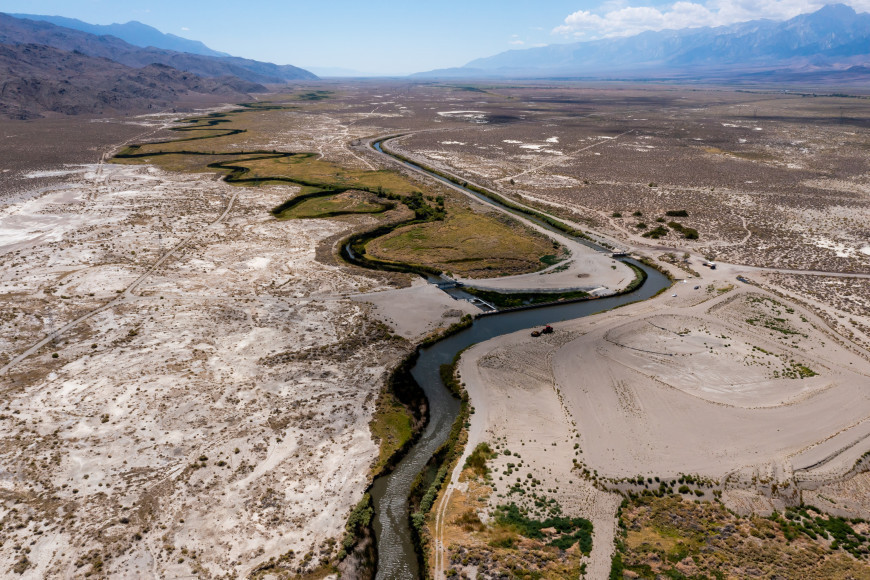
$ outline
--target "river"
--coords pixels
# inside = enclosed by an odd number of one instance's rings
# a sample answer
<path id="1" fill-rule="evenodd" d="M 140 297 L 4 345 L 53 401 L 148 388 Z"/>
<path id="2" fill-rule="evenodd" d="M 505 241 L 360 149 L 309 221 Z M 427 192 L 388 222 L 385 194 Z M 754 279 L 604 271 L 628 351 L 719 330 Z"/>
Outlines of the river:
<path id="1" fill-rule="evenodd" d="M 647 275 L 646 282 L 630 294 L 497 314 L 476 319 L 471 327 L 420 350 L 420 355 L 411 372 L 429 400 L 429 421 L 419 439 L 391 473 L 375 479 L 371 491 L 375 513 L 373 524 L 378 550 L 377 579 L 390 580 L 416 579 L 421 576 L 411 535 L 408 500 L 412 483 L 434 453 L 446 439 L 459 411 L 459 402 L 442 383 L 439 372 L 440 365 L 452 363 L 457 353 L 469 346 L 505 334 L 599 313 L 627 303 L 648 299 L 670 285 L 668 278 L 656 270 L 633 260 L 625 260 L 644 270 Z M 450 181 L 453 186 L 462 188 L 485 203 L 508 209 L 488 198 Z M 416 165 L 401 161 L 417 171 L 421 171 L 441 181 L 447 180 Z M 550 225 L 523 214 L 522 217 L 552 230 Z M 571 238 L 601 251 L 608 251 L 580 238 Z M 372 145 L 376 150 L 386 155 L 378 141 Z M 571 237 L 562 232 L 558 232 L 560 236 Z"/>

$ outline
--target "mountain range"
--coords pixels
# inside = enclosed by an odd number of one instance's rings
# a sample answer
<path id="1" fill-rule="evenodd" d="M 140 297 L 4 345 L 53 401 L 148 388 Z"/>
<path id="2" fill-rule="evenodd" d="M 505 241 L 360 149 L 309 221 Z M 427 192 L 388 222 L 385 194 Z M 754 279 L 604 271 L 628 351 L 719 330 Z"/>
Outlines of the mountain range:
<path id="1" fill-rule="evenodd" d="M 19 119 L 39 117 L 49 111 L 68 115 L 139 111 L 166 108 L 191 93 L 203 95 L 219 95 L 230 101 L 242 99 L 249 93 L 266 91 L 264 86 L 232 77 L 204 78 L 160 64 L 152 64 L 139 68 L 130 67 L 108 60 L 37 44 L 24 44 L 14 45 L 0 44 L 0 116 Z"/>
<path id="2" fill-rule="evenodd" d="M 211 56 L 151 47 L 138 47 L 113 36 L 102 36 L 56 25 L 48 22 L 13 17 L 0 13 L 0 44 L 41 44 L 68 51 L 76 51 L 89 56 L 106 58 L 131 67 L 140 67 L 156 63 L 167 65 L 179 70 L 207 77 L 232 76 L 255 83 L 277 84 L 291 80 L 306 79 L 312 80 L 318 78 L 306 70 L 290 65 L 279 65 L 236 57 Z"/>
<path id="3" fill-rule="evenodd" d="M 98 25 L 56 16 L 0 14 L 0 116 L 27 119 L 53 113 L 72 114 L 140 111 L 167 107 L 193 94 L 234 101 L 268 90 L 265 86 L 318 78 L 310 71 L 291 65 L 280 65 L 226 55 L 195 41 L 168 34 L 141 23 Z M 726 26 L 645 32 L 631 37 L 612 38 L 510 51 L 472 61 L 463 67 L 418 73 L 417 78 L 461 78 L 548 79 L 571 78 L 608 79 L 657 79 L 758 82 L 866 84 L 870 79 L 870 14 L 857 12 L 848 6 L 837 4 L 784 21 L 758 20 Z M 322 70 L 328 75 L 353 76 L 361 73 L 338 68 Z"/>
<path id="4" fill-rule="evenodd" d="M 814 13 L 800 15 L 787 21 L 757 20 L 726 26 L 645 32 L 631 37 L 614 38 L 508 51 L 489 57 L 473 60 L 463 67 L 418 73 L 418 77 L 556 78 L 563 77 L 633 78 L 659 76 L 706 78 L 716 76 L 777 71 L 791 74 L 862 68 L 870 62 L 870 14 L 856 12 L 850 7 L 839 4 L 826 6 Z"/>
<path id="5" fill-rule="evenodd" d="M 308 71 L 291 65 L 280 65 L 229 56 L 191 53 L 152 46 L 143 47 L 134 45 L 113 35 L 101 35 L 40 20 L 14 17 L 0 12 L 0 116 L 24 119 L 38 117 L 50 112 L 65 114 L 128 112 L 163 108 L 190 95 L 221 96 L 228 101 L 244 100 L 250 93 L 267 92 L 266 84 L 282 84 L 295 80 L 317 80 L 316 76 Z M 180 46 L 175 38 L 138 23 L 108 26 L 129 37 L 138 35 L 138 42 Z M 199 43 L 191 47 L 202 52 L 211 50 Z M 85 27 L 92 26 L 73 20 L 76 26 Z M 107 27 L 91 28 L 99 32 Z"/>
<path id="6" fill-rule="evenodd" d="M 171 34 L 165 34 L 154 28 L 137 21 L 133 21 L 122 24 L 116 23 L 108 25 L 95 25 L 77 19 L 58 16 L 23 14 L 9 14 L 17 18 L 48 22 L 55 25 L 88 33 L 99 36 L 111 35 L 135 46 L 160 48 L 180 52 L 209 56 L 225 57 L 229 54 L 213 50 L 201 42 L 184 38 Z"/>

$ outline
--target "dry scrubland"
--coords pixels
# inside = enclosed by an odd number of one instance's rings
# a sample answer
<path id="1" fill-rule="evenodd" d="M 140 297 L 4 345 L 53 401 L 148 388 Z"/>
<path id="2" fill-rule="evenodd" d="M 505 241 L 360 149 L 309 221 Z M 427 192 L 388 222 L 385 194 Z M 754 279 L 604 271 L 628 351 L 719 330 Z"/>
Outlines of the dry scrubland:
<path id="1" fill-rule="evenodd" d="M 390 287 L 390 279 L 316 261 L 317 246 L 331 243 L 352 227 L 371 227 L 372 217 L 277 222 L 268 212 L 299 189 L 287 186 L 233 187 L 201 174 L 170 174 L 156 168 L 100 164 L 62 168 L 72 173 L 64 184 L 1 209 L 3 318 L 0 322 L 1 366 L 51 332 L 113 300 L 111 307 L 87 319 L 3 373 L 3 547 L 0 553 L 4 574 L 22 573 L 27 577 L 65 577 L 92 574 L 123 576 L 244 576 L 275 555 L 289 571 L 316 567 L 336 554 L 347 515 L 361 495 L 379 450 L 368 426 L 385 372 L 407 351 L 407 344 L 371 317 L 370 307 L 343 297 Z M 163 255 L 185 240 L 186 244 L 129 292 L 124 292 Z M 444 307 L 434 317 L 435 326 L 457 320 L 461 312 L 441 317 Z"/>
<path id="2" fill-rule="evenodd" d="M 870 219 L 870 175 L 867 164 L 870 99 L 815 97 L 764 90 L 737 92 L 713 88 L 690 90 L 675 88 L 501 87 L 495 84 L 472 91 L 454 91 L 456 103 L 447 99 L 438 106 L 415 109 L 441 127 L 410 135 L 401 141 L 406 150 L 431 163 L 480 183 L 557 210 L 590 227 L 611 230 L 620 239 L 640 244 L 642 234 L 658 226 L 657 217 L 699 230 L 698 240 L 690 241 L 672 229 L 658 243 L 677 245 L 722 261 L 783 268 L 870 272 L 870 253 L 866 225 Z M 687 209 L 688 218 L 666 218 L 665 211 Z"/>
<path id="3" fill-rule="evenodd" d="M 764 574 L 866 577 L 867 524 L 832 519 L 870 516 L 870 480 L 863 471 L 868 432 L 868 279 L 841 275 L 869 272 L 867 99 L 801 96 L 770 91 L 621 87 L 320 83 L 278 98 L 283 108 L 231 114 L 214 129 L 243 128 L 246 133 L 144 147 L 140 158 L 93 165 L 104 151 L 136 135 L 168 140 L 196 135 L 166 131 L 175 116 L 144 116 L 91 136 L 89 121 L 75 156 L 55 144 L 52 124 L 11 124 L 3 130 L 37 144 L 6 170 L 0 219 L 0 365 L 5 366 L 0 487 L 0 571 L 25 577 L 290 575 L 318 570 L 338 553 L 347 517 L 376 466 L 409 435 L 409 422 L 398 405 L 379 395 L 384 376 L 415 341 L 475 310 L 403 274 L 381 274 L 341 265 L 334 245 L 349 234 L 412 218 L 409 195 L 421 190 L 417 212 L 446 212 L 445 220 L 410 226 L 370 243 L 372 255 L 388 260 L 410 260 L 476 278 L 540 270 L 566 250 L 443 187 L 385 169 L 364 143 L 375 135 L 406 133 L 389 147 L 559 216 L 598 236 L 648 253 L 678 275 L 703 275 L 651 301 L 557 327 L 554 335 L 533 340 L 524 332 L 477 346 L 462 359 L 461 374 L 474 406 L 468 447 L 431 519 L 434 571 L 495 577 L 508 570 L 555 578 L 584 571 L 589 578 L 608 577 L 614 553 L 626 577 L 685 574 L 730 577 Z M 485 287 L 572 282 L 584 287 L 621 284 L 624 272 L 590 264 L 571 246 L 572 265 L 560 273 L 482 282 Z M 312 155 L 242 161 L 259 187 L 229 186 L 207 163 L 237 161 L 253 150 L 308 153 Z M 348 193 L 306 201 L 276 219 L 268 211 L 310 188 L 268 180 L 275 175 L 348 188 Z M 497 255 L 459 230 L 513 239 L 523 253 Z M 701 256 L 748 267 L 703 268 Z M 787 510 L 802 500 L 831 515 Z M 493 451 L 469 463 L 465 459 L 484 441 Z M 39 341 L 58 328 L 61 335 L 21 359 Z M 592 523 L 591 547 L 582 542 L 585 519 Z M 699 232 L 689 240 L 668 222 Z M 658 240 L 641 235 L 659 226 L 666 228 Z M 748 275 L 758 286 L 739 284 L 736 274 Z M 171 150 L 202 154 L 156 155 Z"/>
<path id="4" fill-rule="evenodd" d="M 863 554 L 866 544 L 867 524 L 854 524 L 810 508 L 788 509 L 784 515 L 741 517 L 715 503 L 695 503 L 678 495 L 664 498 L 647 498 L 624 504 L 621 514 L 620 553 L 615 562 L 616 575 L 626 577 L 701 577 L 726 578 L 773 577 L 786 579 L 819 578 L 843 578 L 862 579 L 870 577 L 870 570 L 866 564 L 849 553 Z M 850 536 L 860 538 L 853 547 L 849 540 Z M 837 544 L 848 547 L 838 549 Z"/>
<path id="5" fill-rule="evenodd" d="M 774 274 L 769 277 L 770 283 L 786 295 L 813 306 L 826 322 L 841 334 L 860 345 L 865 349 L 870 349 L 870 321 L 867 316 L 870 311 L 870 282 L 866 279 L 835 276 L 814 275 Z"/>
<path id="6" fill-rule="evenodd" d="M 2 183 L 0 194 L 0 203 L 4 204 L 22 200 L 40 191 L 45 187 L 58 185 L 75 170 L 74 164 L 93 163 L 115 144 L 131 139 L 146 138 L 155 131 L 151 122 L 114 123 L 99 119 L 84 121 L 74 118 L 54 118 L 32 123 L 22 123 L 5 120 L 0 126 L 0 176 Z"/>
<path id="7" fill-rule="evenodd" d="M 833 332 L 812 312 L 748 285 L 738 285 L 707 271 L 704 279 L 677 285 L 675 293 L 587 319 L 558 324 L 552 336 L 533 339 L 525 331 L 477 345 L 464 356 L 459 370 L 476 410 L 470 425 L 469 448 L 486 441 L 494 450 L 488 492 L 467 500 L 471 487 L 458 477 L 447 494 L 443 538 L 445 568 L 474 575 L 481 560 L 491 568 L 504 558 L 504 540 L 491 539 L 499 530 L 498 507 L 515 503 L 540 521 L 555 504 L 568 516 L 589 518 L 594 524 L 593 546 L 586 564 L 590 578 L 606 577 L 610 570 L 619 494 L 641 497 L 625 504 L 621 524 L 629 529 L 615 535 L 628 573 L 651 578 L 672 568 L 688 576 L 699 573 L 730 578 L 786 570 L 786 578 L 801 575 L 804 560 L 817 561 L 819 577 L 836 577 L 823 570 L 860 570 L 859 578 L 868 575 L 863 523 L 849 540 L 858 543 L 852 551 L 811 526 L 807 533 L 761 517 L 808 501 L 832 515 L 865 519 L 870 512 L 863 469 L 870 411 L 865 392 L 870 376 L 866 354 Z M 686 497 L 688 513 L 659 505 L 663 522 L 643 520 L 638 513 L 657 497 Z M 693 499 L 716 502 L 692 512 Z M 546 568 L 532 560 L 523 569 L 541 572 Z M 471 515 L 488 524 L 470 528 Z"/>
<path id="8" fill-rule="evenodd" d="M 393 129 L 370 122 L 371 113 L 357 112 L 356 95 L 300 90 L 284 99 L 283 108 L 218 115 L 244 134 L 142 147 L 138 152 L 193 151 L 209 155 L 158 155 L 93 164 L 131 135 L 166 141 L 205 134 L 169 131 L 178 115 L 153 115 L 106 124 L 102 142 L 94 135 L 93 151 L 57 151 L 58 160 L 39 161 L 52 146 L 54 121 L 13 124 L 36 143 L 4 193 L 0 218 L 3 312 L 0 322 L 0 371 L 5 393 L 0 428 L 3 432 L 0 570 L 25 577 L 130 576 L 250 576 L 328 573 L 339 552 L 348 515 L 359 500 L 372 473 L 411 432 L 403 409 L 381 393 L 385 375 L 416 340 L 477 310 L 402 274 L 380 273 L 344 266 L 335 254 L 337 241 L 351 233 L 413 218 L 403 197 L 421 190 L 423 204 L 463 223 L 477 215 L 495 239 L 509 234 L 515 245 L 528 244 L 520 266 L 514 254 L 497 260 L 478 251 L 471 259 L 489 260 L 479 274 L 530 272 L 546 267 L 539 257 L 560 252 L 550 241 L 499 215 L 482 213 L 462 196 L 379 167 L 376 157 L 349 146 L 359 138 Z M 249 187 L 226 184 L 206 163 L 251 157 L 238 153 L 252 150 L 306 153 L 299 158 L 249 161 L 250 176 L 284 176 L 351 189 L 347 193 L 306 201 L 278 220 L 269 211 L 308 188 L 266 179 Z M 94 128 L 95 122 L 66 120 L 66 129 Z M 337 212 L 331 219 L 309 219 Z"/>
<path id="9" fill-rule="evenodd" d="M 21 568 L 32 576 L 64 576 L 94 572 L 130 576 L 245 574 L 267 557 L 295 552 L 288 562 L 298 566 L 307 555 L 313 565 L 337 551 L 324 541 L 339 537 L 347 514 L 365 485 L 368 469 L 377 452 L 368 427 L 381 377 L 407 347 L 370 317 L 366 306 L 340 298 L 341 294 L 384 287 L 381 281 L 315 262 L 315 246 L 347 226 L 322 220 L 277 223 L 267 211 L 286 197 L 288 188 L 237 189 L 202 176 L 178 177 L 149 167 L 132 168 L 89 165 L 72 189 L 46 195 L 3 216 L 4 233 L 24 220 L 42 221 L 55 239 L 35 238 L 22 224 L 20 249 L 3 257 L 3 360 L 73 319 L 119 296 L 113 307 L 86 320 L 11 369 L 3 378 L 6 394 L 3 412 L 3 569 Z M 122 292 L 165 251 L 190 236 L 188 244 L 128 295 Z M 232 199 L 233 207 L 224 220 L 215 222 Z"/>

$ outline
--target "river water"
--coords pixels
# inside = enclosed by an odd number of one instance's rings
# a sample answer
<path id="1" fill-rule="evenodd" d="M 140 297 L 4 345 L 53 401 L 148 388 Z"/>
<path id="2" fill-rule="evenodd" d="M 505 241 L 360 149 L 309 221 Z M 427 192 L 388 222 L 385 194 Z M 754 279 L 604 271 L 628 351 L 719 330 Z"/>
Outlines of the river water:
<path id="1" fill-rule="evenodd" d="M 390 580 L 416 579 L 421 576 L 411 536 L 408 500 L 412 483 L 434 453 L 446 439 L 459 411 L 459 402 L 441 382 L 439 370 L 441 365 L 451 363 L 458 352 L 474 344 L 505 334 L 599 313 L 627 303 L 648 299 L 670 285 L 670 281 L 660 272 L 632 260 L 625 260 L 644 270 L 648 278 L 642 286 L 629 294 L 491 315 L 476 319 L 471 327 L 420 350 L 420 356 L 412 371 L 413 376 L 424 392 L 429 402 L 429 421 L 421 437 L 400 462 L 394 471 L 375 480 L 371 491 L 375 514 L 373 523 L 378 551 L 377 579 Z M 470 190 L 466 190 L 490 205 L 503 206 Z M 551 229 L 549 225 L 523 214 L 524 218 Z M 601 251 L 607 251 L 583 240 L 576 239 Z M 434 178 L 445 181 L 443 177 L 427 172 Z M 383 153 L 379 142 L 373 146 Z M 421 171 L 425 169 L 405 163 Z"/>

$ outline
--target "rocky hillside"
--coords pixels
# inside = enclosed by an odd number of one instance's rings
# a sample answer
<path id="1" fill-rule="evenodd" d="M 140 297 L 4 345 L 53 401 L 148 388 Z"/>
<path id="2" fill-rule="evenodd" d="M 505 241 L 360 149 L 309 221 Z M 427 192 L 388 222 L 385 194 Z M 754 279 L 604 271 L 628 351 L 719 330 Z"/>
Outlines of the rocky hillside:
<path id="1" fill-rule="evenodd" d="M 207 77 L 234 76 L 253 83 L 274 84 L 302 79 L 315 80 L 316 76 L 308 71 L 291 65 L 279 65 L 235 57 L 218 57 L 149 47 L 143 48 L 128 43 L 116 37 L 108 35 L 97 35 L 56 25 L 48 22 L 17 18 L 0 13 L 0 44 L 40 44 L 66 51 L 77 51 L 90 57 L 102 57 L 132 67 L 143 67 L 155 63 L 167 65 L 179 70 Z"/>
<path id="2" fill-rule="evenodd" d="M 49 112 L 74 115 L 137 112 L 162 109 L 170 106 L 180 98 L 194 93 L 225 95 L 228 101 L 244 99 L 247 93 L 267 91 L 264 86 L 232 77 L 204 78 L 160 64 L 154 64 L 139 68 L 130 67 L 105 59 L 37 44 L 0 45 L 0 116 L 15 119 L 38 118 Z"/>

